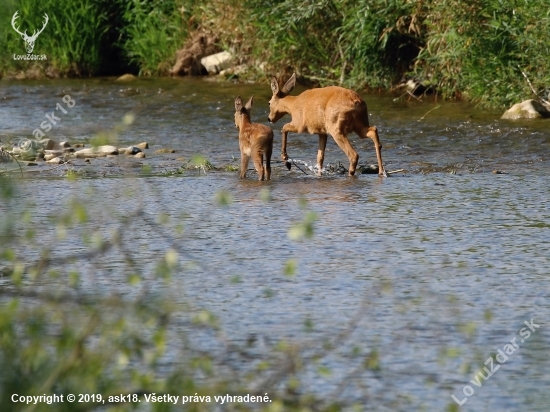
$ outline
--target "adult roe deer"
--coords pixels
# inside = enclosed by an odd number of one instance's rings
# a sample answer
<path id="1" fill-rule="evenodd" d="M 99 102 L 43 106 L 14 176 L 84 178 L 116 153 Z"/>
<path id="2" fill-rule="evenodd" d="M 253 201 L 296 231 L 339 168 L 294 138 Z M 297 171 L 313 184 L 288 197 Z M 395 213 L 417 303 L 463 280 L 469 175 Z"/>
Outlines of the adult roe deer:
<path id="1" fill-rule="evenodd" d="M 273 132 L 270 127 L 256 123 L 251 123 L 251 119 L 250 114 L 254 96 L 253 95 L 243 107 L 243 102 L 240 96 L 237 96 L 235 103 L 235 124 L 239 129 L 239 145 L 241 153 L 241 161 L 240 178 L 245 178 L 250 156 L 252 158 L 259 180 L 270 180 L 271 172 L 271 167 L 270 163 L 272 154 L 273 144 Z M 265 169 L 263 163 L 263 158 L 265 154 Z"/>
<path id="2" fill-rule="evenodd" d="M 386 176 L 382 161 L 381 146 L 376 128 L 369 125 L 367 105 L 356 92 L 342 87 L 332 86 L 307 90 L 297 96 L 289 96 L 296 83 L 296 77 L 294 73 L 284 86 L 280 89 L 276 77 L 271 77 L 271 87 L 273 94 L 269 102 L 270 108 L 268 119 L 270 123 L 274 123 L 286 114 L 290 114 L 292 118 L 291 122 L 284 125 L 282 129 L 282 149 L 281 156 L 290 170 L 290 165 L 286 151 L 287 137 L 288 132 L 299 133 L 319 134 L 319 146 L 317 158 L 317 166 L 320 174 L 323 164 L 328 133 L 330 134 L 349 159 L 349 176 L 354 175 L 359 157 L 346 136 L 353 131 L 361 138 L 370 137 L 373 141 L 376 152 L 379 170 L 379 175 Z"/>

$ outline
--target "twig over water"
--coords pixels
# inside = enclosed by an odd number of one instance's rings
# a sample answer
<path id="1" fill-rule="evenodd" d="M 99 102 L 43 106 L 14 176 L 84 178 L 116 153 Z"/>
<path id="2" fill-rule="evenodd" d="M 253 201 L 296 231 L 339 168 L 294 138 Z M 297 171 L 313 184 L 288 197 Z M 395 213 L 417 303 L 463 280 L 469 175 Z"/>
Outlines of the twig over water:
<path id="1" fill-rule="evenodd" d="M 435 110 L 440 108 L 442 106 L 438 105 L 427 112 L 419 119 L 416 121 L 420 121 L 419 122 L 423 120 L 424 120 L 425 117 L 431 112 Z"/>
<path id="2" fill-rule="evenodd" d="M 295 159 L 290 159 L 295 166 L 301 171 L 305 174 L 308 175 L 308 173 L 301 168 L 300 167 L 294 160 Z"/>

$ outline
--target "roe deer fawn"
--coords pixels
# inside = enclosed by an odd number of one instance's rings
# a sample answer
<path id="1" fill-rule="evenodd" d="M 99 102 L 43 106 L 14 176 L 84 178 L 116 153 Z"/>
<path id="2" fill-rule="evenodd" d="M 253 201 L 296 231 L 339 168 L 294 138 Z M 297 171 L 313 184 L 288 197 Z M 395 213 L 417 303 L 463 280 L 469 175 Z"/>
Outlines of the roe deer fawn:
<path id="1" fill-rule="evenodd" d="M 286 151 L 287 137 L 288 132 L 319 134 L 319 146 L 317 158 L 317 166 L 320 174 L 322 169 L 328 133 L 330 134 L 349 159 L 349 176 L 354 175 L 359 157 L 346 136 L 353 131 L 361 138 L 370 137 L 373 141 L 376 152 L 379 170 L 379 175 L 387 176 L 382 163 L 381 146 L 376 127 L 369 126 L 367 105 L 356 92 L 342 87 L 332 86 L 307 90 L 297 96 L 289 96 L 296 83 L 296 77 L 294 73 L 281 89 L 276 78 L 272 77 L 271 81 L 272 97 L 269 103 L 270 111 L 268 117 L 269 123 L 274 123 L 286 114 L 290 114 L 292 118 L 291 122 L 284 125 L 282 129 L 282 149 L 281 156 L 290 170 L 290 165 Z"/>
<path id="2" fill-rule="evenodd" d="M 252 157 L 256 171 L 257 171 L 259 180 L 270 180 L 271 172 L 271 167 L 270 163 L 272 154 L 273 144 L 273 132 L 270 127 L 256 123 L 251 123 L 250 113 L 253 102 L 253 95 L 244 106 L 241 97 L 237 96 L 235 103 L 235 124 L 239 129 L 239 145 L 241 153 L 241 159 L 240 178 L 245 178 L 250 157 Z M 264 154 L 266 163 L 264 169 L 263 160 Z"/>

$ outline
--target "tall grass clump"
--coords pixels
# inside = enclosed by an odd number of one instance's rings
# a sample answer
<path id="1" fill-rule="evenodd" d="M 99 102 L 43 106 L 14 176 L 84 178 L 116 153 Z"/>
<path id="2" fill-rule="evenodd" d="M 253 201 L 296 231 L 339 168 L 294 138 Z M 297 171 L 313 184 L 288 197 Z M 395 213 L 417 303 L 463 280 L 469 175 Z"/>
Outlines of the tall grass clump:
<path id="1" fill-rule="evenodd" d="M 338 48 L 338 34 L 336 30 L 341 22 L 339 7 L 336 3 L 329 0 L 323 0 L 318 2 L 300 1 L 280 1 L 247 0 L 246 5 L 251 11 L 248 22 L 257 34 L 247 40 L 253 44 L 251 51 L 256 58 L 263 62 L 267 63 L 267 69 L 279 72 L 290 67 L 302 74 L 311 78 L 326 80 L 338 78 L 340 56 Z"/>
<path id="2" fill-rule="evenodd" d="M 547 93 L 550 86 L 550 47 L 546 37 L 550 27 L 550 8 L 548 2 L 526 2 L 522 0 L 428 0 L 418 1 L 396 0 L 282 0 L 114 0 L 60 0 L 7 0 L 0 13 L 0 40 L 3 46 L 0 72 L 26 70 L 30 67 L 53 68 L 50 74 L 83 75 L 102 73 L 107 65 L 111 73 L 130 67 L 142 75 L 167 75 L 176 60 L 176 53 L 196 31 L 208 32 L 220 48 L 233 52 L 237 63 L 246 63 L 249 68 L 247 76 L 259 80 L 273 74 L 286 78 L 293 72 L 322 85 L 339 84 L 353 88 L 393 88 L 411 76 L 431 85 L 443 98 L 463 98 L 484 106 L 501 107 L 531 96 L 532 92 L 525 78 L 530 79 L 537 94 Z M 12 55 L 24 53 L 23 42 L 10 26 L 11 16 L 19 9 L 21 26 L 31 30 L 41 26 L 43 13 L 48 13 L 51 22 L 37 40 L 36 52 L 49 56 L 46 62 L 13 61 Z"/>
<path id="3" fill-rule="evenodd" d="M 537 90 L 541 92 L 550 84 L 550 74 L 547 69 L 550 62 L 550 47 L 546 38 L 550 25 L 550 11 L 549 4 L 528 2 L 513 0 L 489 0 L 465 2 L 458 0 L 452 0 L 444 2 L 431 1 L 429 12 L 425 18 L 426 31 L 424 35 L 426 42 L 415 62 L 414 72 L 424 77 L 431 78 L 445 98 L 460 96 L 484 106 L 504 106 L 533 94 L 521 71 L 528 76 Z"/>
<path id="4" fill-rule="evenodd" d="M 410 68 L 422 45 L 422 20 L 425 7 L 422 2 L 408 2 L 403 0 L 345 1 L 335 1 L 325 0 L 318 2 L 288 0 L 283 2 L 268 2 L 260 0 L 248 0 L 247 4 L 251 11 L 250 25 L 256 28 L 258 35 L 252 52 L 256 58 L 266 62 L 270 69 L 279 71 L 291 67 L 302 75 L 323 84 L 338 83 L 351 87 L 387 88 L 399 81 Z"/>
<path id="5" fill-rule="evenodd" d="M 251 52 L 255 57 L 268 63 L 268 69 L 282 71 L 295 70 L 304 76 L 325 83 L 340 83 L 354 88 L 371 87 L 391 88 L 407 77 L 416 77 L 435 86 L 439 94 L 447 98 L 465 98 L 485 106 L 504 106 L 530 95 L 531 91 L 522 73 L 526 73 L 539 93 L 550 85 L 550 75 L 547 69 L 550 62 L 549 44 L 545 37 L 550 27 L 550 9 L 547 4 L 510 0 L 463 1 L 459 0 L 430 0 L 414 2 L 399 0 L 320 1 L 288 0 L 282 2 L 257 0 L 249 0 L 245 3 L 251 11 L 250 25 L 256 28 L 257 35 Z"/>
<path id="6" fill-rule="evenodd" d="M 130 62 L 138 67 L 140 75 L 167 75 L 175 60 L 176 53 L 195 26 L 194 23 L 193 12 L 195 5 L 193 0 L 154 0 L 150 1 L 138 0 L 118 0 L 122 17 L 121 38 L 120 42 L 124 55 Z"/>
<path id="7" fill-rule="evenodd" d="M 341 9 L 343 17 L 342 24 L 338 29 L 342 63 L 341 78 L 348 77 L 350 85 L 357 87 L 367 86 L 388 88 L 400 81 L 409 70 L 423 43 L 423 15 L 425 11 L 425 4 L 421 2 L 411 2 L 399 0 L 382 0 L 370 1 L 363 0 L 355 2 L 351 2 Z"/>

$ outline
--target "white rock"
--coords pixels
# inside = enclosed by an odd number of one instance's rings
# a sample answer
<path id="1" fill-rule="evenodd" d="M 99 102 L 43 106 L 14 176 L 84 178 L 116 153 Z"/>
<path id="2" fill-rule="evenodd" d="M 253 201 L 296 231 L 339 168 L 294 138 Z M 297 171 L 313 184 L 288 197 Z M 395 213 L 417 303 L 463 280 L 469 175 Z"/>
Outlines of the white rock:
<path id="1" fill-rule="evenodd" d="M 49 161 L 51 160 L 59 157 L 59 155 L 51 154 L 45 154 L 44 159 L 44 160 L 48 162 Z"/>
<path id="2" fill-rule="evenodd" d="M 117 78 L 116 81 L 123 82 L 132 81 L 137 79 L 137 77 L 131 74 L 124 74 Z"/>
<path id="3" fill-rule="evenodd" d="M 208 56 L 201 59 L 201 63 L 206 69 L 210 74 L 216 74 L 225 69 L 231 66 L 231 62 L 234 56 L 228 51 L 218 53 Z"/>
<path id="4" fill-rule="evenodd" d="M 77 158 L 85 158 L 102 157 L 110 155 L 118 155 L 118 150 L 115 146 L 106 145 L 90 148 L 85 148 L 74 153 Z"/>
<path id="5" fill-rule="evenodd" d="M 550 117 L 550 110 L 542 104 L 535 100 L 531 99 L 514 105 L 502 115 L 501 119 L 513 119 L 511 120 L 522 119 L 545 118 Z"/>
<path id="6" fill-rule="evenodd" d="M 47 161 L 47 163 L 52 164 L 61 164 L 65 163 L 65 161 L 59 157 L 55 157 Z"/>
<path id="7" fill-rule="evenodd" d="M 142 151 L 139 147 L 135 146 L 130 146 L 126 148 L 118 148 L 118 150 L 119 154 L 132 155 L 142 152 Z"/>

